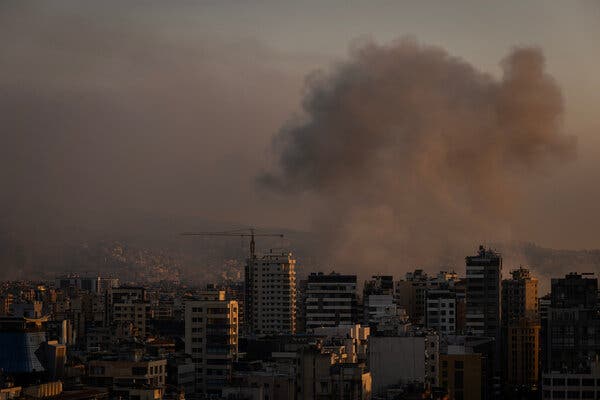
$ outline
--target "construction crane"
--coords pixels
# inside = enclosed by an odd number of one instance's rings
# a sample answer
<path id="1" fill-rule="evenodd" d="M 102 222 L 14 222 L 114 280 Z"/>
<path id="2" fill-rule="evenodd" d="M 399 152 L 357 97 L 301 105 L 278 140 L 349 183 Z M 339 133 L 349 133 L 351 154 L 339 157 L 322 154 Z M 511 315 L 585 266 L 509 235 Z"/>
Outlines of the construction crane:
<path id="1" fill-rule="evenodd" d="M 218 232 L 184 232 L 180 234 L 183 236 L 202 236 L 207 237 L 216 236 L 239 237 L 250 237 L 250 253 L 251 259 L 255 259 L 255 237 L 278 237 L 282 238 L 285 236 L 281 233 L 256 233 L 256 228 L 246 228 L 232 231 Z"/>

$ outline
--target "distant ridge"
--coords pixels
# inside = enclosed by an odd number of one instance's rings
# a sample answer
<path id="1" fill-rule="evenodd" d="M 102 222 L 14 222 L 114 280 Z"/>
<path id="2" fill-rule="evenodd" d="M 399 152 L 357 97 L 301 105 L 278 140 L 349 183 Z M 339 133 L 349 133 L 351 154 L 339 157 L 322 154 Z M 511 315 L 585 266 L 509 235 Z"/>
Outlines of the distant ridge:
<path id="1" fill-rule="evenodd" d="M 192 283 L 199 283 L 242 278 L 243 264 L 248 251 L 248 242 L 240 238 L 212 238 L 180 237 L 179 233 L 185 231 L 219 231 L 240 228 L 246 225 L 227 222 L 213 221 L 198 217 L 174 217 L 160 218 L 145 216 L 134 216 L 115 225 L 110 224 L 88 228 L 50 224 L 16 228 L 5 224 L 0 226 L 0 279 L 51 279 L 60 273 L 80 271 L 118 276 L 125 281 L 153 281 L 175 279 L 183 279 Z M 505 275 L 511 269 L 521 265 L 528 265 L 539 278 L 543 290 L 549 289 L 549 278 L 562 276 L 570 272 L 592 272 L 600 275 L 600 249 L 576 250 L 546 248 L 531 242 L 510 242 L 491 244 L 503 254 Z M 261 228 L 266 231 L 284 232 L 286 245 L 296 254 L 303 269 L 298 272 L 302 275 L 317 269 L 327 270 L 330 265 L 319 265 L 319 246 L 315 238 L 308 232 L 282 228 Z M 262 238 L 257 244 L 258 248 L 280 247 L 281 243 L 278 238 Z M 464 271 L 464 254 L 456 254 L 454 268 L 461 275 Z M 403 278 L 404 272 L 419 266 L 400 266 L 394 277 L 398 279 Z M 365 265 L 364 274 L 379 272 Z M 344 265 L 336 265 L 335 269 L 343 269 Z M 473 249 L 479 244 L 474 242 Z"/>

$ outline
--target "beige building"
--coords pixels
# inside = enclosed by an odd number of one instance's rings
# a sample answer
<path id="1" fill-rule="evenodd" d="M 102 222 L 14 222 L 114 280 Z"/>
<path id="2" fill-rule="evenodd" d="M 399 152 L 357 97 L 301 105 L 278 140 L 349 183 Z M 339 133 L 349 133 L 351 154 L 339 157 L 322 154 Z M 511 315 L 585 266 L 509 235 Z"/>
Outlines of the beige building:
<path id="1" fill-rule="evenodd" d="M 538 280 L 531 275 L 528 269 L 521 267 L 515 270 L 511 271 L 512 279 L 502 280 L 502 317 L 505 347 L 504 356 L 506 382 L 510 385 L 533 387 L 537 385 L 539 368 L 540 334 L 538 287 Z"/>
<path id="2" fill-rule="evenodd" d="M 502 283 L 502 323 L 509 324 L 524 318 L 532 320 L 537 320 L 539 311 L 538 302 L 538 280 L 532 276 L 528 269 L 521 267 L 511 272 L 512 279 L 505 279 Z"/>
<path id="3" fill-rule="evenodd" d="M 20 386 L 9 386 L 7 387 L 0 387 L 0 400 L 8 400 L 21 398 L 22 387 Z"/>
<path id="4" fill-rule="evenodd" d="M 121 325 L 131 323 L 134 328 L 134 336 L 144 337 L 146 334 L 146 325 L 148 316 L 150 312 L 150 303 L 147 298 L 146 290 L 141 287 L 121 287 L 110 289 L 110 303 L 109 308 L 111 312 L 111 322 L 116 325 Z"/>
<path id="5" fill-rule="evenodd" d="M 36 399 L 54 397 L 60 395 L 63 391 L 62 382 L 58 381 L 53 381 L 51 382 L 43 383 L 26 387 L 23 388 L 21 394 L 26 398 L 38 398 Z"/>
<path id="6" fill-rule="evenodd" d="M 287 333 L 296 333 L 296 278 L 295 267 L 296 261 L 289 252 L 271 250 L 270 252 L 248 260 L 246 268 L 245 284 L 246 282 L 245 319 L 249 332 L 260 334 Z"/>
<path id="7" fill-rule="evenodd" d="M 312 347 L 301 350 L 298 354 L 298 365 L 296 399 L 301 400 L 330 400 L 334 399 L 357 400 L 366 400 L 371 398 L 372 385 L 371 378 L 371 373 L 366 371 L 365 364 L 361 363 L 346 362 L 337 354 Z"/>
<path id="8" fill-rule="evenodd" d="M 166 378 L 166 369 L 167 361 L 164 359 L 157 359 L 153 360 L 93 360 L 88 363 L 88 378 L 92 386 L 110 387 L 115 391 L 139 387 L 142 385 L 148 388 L 159 389 L 164 389 Z"/>
<path id="9" fill-rule="evenodd" d="M 506 353 L 507 363 L 507 383 L 514 385 L 522 385 L 533 386 L 537 384 L 539 370 L 540 324 L 536 321 L 522 319 L 517 323 L 513 323 L 508 327 L 507 334 L 507 349 Z"/>
<path id="10" fill-rule="evenodd" d="M 440 355 L 440 364 L 439 381 L 441 386 L 448 390 L 449 399 L 478 400 L 483 399 L 483 386 L 482 375 L 483 367 L 481 354 L 474 353 L 457 352 L 453 354 L 444 354 Z"/>
<path id="11" fill-rule="evenodd" d="M 225 300 L 224 292 L 216 292 L 212 294 L 208 293 L 201 295 L 205 299 L 197 300 L 189 300 L 185 302 L 185 347 L 186 353 L 191 355 L 195 366 L 196 386 L 196 391 L 209 395 L 220 395 L 224 385 L 231 381 L 232 365 L 237 358 L 238 346 L 238 305 L 236 301 Z"/>

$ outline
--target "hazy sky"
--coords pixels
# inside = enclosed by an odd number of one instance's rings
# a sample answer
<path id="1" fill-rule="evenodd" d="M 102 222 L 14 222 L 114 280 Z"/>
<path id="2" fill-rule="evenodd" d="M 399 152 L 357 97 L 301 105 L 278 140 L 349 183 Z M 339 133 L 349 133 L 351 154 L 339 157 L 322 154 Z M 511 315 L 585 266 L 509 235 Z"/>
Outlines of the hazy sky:
<path id="1" fill-rule="evenodd" d="M 311 198 L 274 196 L 257 192 L 255 179 L 261 170 L 272 168 L 278 158 L 270 147 L 271 139 L 294 115 L 300 114 L 306 75 L 346 59 L 351 44 L 369 39 L 382 44 L 409 34 L 421 43 L 436 45 L 497 78 L 501 75 L 500 61 L 516 46 L 538 46 L 546 57 L 546 70 L 562 89 L 565 102 L 565 132 L 577 136 L 577 159 L 550 171 L 540 171 L 533 176 L 517 206 L 517 217 L 511 228 L 511 237 L 550 246 L 570 248 L 600 248 L 600 51 L 600 3 L 569 1 L 358 2 L 350 1 L 310 2 L 249 1 L 161 2 L 2 1 L 0 5 L 0 204 L 3 218 L 24 219 L 46 215 L 61 216 L 82 224 L 116 220 L 132 210 L 159 215 L 193 215 L 259 225 L 311 227 Z"/>

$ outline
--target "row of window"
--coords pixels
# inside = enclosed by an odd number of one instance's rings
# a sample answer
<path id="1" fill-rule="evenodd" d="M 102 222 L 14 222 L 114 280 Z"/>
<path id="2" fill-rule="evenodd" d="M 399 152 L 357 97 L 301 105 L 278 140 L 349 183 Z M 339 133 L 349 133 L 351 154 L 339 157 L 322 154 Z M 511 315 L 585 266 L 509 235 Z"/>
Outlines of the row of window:
<path id="1" fill-rule="evenodd" d="M 562 391 L 555 391 L 543 390 L 543 398 L 546 399 L 592 399 L 596 398 L 596 399 L 600 398 L 600 394 L 597 398 L 594 391 L 566 391 L 568 392 Z"/>
<path id="2" fill-rule="evenodd" d="M 552 385 L 557 386 L 596 386 L 594 385 L 600 386 L 600 379 L 586 378 L 552 378 L 554 379 L 548 378 L 543 378 L 543 384 L 548 386 Z"/>
<path id="3" fill-rule="evenodd" d="M 438 315 L 438 310 L 428 310 L 428 315 L 430 315 L 434 316 Z M 439 313 L 441 315 L 446 315 L 446 310 L 440 310 Z M 454 315 L 454 310 L 448 310 L 448 315 Z"/>

